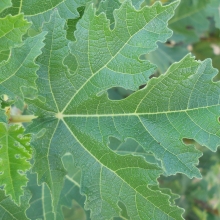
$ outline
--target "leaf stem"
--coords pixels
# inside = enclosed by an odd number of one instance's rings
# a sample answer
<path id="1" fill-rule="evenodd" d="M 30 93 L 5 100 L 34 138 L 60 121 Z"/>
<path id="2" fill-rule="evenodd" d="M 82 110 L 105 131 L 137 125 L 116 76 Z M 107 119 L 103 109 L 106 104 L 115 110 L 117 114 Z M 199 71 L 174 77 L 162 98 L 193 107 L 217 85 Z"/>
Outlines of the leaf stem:
<path id="1" fill-rule="evenodd" d="M 9 119 L 9 123 L 20 123 L 31 122 L 33 119 L 38 118 L 36 116 L 32 115 L 11 115 Z"/>

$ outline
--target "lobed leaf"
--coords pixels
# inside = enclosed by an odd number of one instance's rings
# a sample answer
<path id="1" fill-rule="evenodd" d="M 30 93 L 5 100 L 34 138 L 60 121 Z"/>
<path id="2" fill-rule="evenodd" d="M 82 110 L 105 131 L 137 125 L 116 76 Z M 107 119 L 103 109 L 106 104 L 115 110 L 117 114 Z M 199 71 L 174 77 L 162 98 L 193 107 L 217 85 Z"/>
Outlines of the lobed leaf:
<path id="1" fill-rule="evenodd" d="M 25 174 L 27 170 L 31 169 L 31 165 L 29 161 L 27 161 L 31 159 L 32 153 L 29 145 L 30 139 L 30 135 L 23 135 L 23 128 L 16 125 L 7 127 L 4 123 L 0 123 L 0 174 L 1 172 L 0 179 L 0 185 L 4 185 L 4 189 L 6 193 L 6 195 L 10 195 L 12 199 L 16 204 L 20 205 L 20 198 L 23 194 L 23 188 L 26 184 L 28 180 Z"/>
<path id="2" fill-rule="evenodd" d="M 163 76 L 149 80 L 157 69 L 154 63 L 164 72 L 170 64 L 185 55 L 185 51 L 177 56 L 164 59 L 164 53 L 170 49 L 159 44 L 159 49 L 155 51 L 158 47 L 157 42 L 164 42 L 172 36 L 172 31 L 166 27 L 179 2 L 172 0 L 171 4 L 162 6 L 159 0 L 152 6 L 139 8 L 145 4 L 150 4 L 155 1 L 143 0 L 110 1 L 78 0 L 3 0 L 0 4 L 0 115 L 0 120 L 5 123 L 7 119 L 4 109 L 10 104 L 1 97 L 6 93 L 10 100 L 21 99 L 14 104 L 22 106 L 24 99 L 37 117 L 25 132 L 35 134 L 32 144 L 35 149 L 33 170 L 38 174 L 25 174 L 32 167 L 30 162 L 32 151 L 29 145 L 30 135 L 23 135 L 23 128 L 17 125 L 0 124 L 0 184 L 4 190 L 0 190 L 0 219 L 7 219 L 49 219 L 114 219 L 182 219 L 183 210 L 176 206 L 174 200 L 178 197 L 167 189 L 160 189 L 157 179 L 162 174 L 167 176 L 184 172 L 189 178 L 202 176 L 196 166 L 202 153 L 192 145 L 186 144 L 183 139 L 191 139 L 215 152 L 220 142 L 219 117 L 219 95 L 220 83 L 212 81 L 218 72 L 213 68 L 210 60 L 197 61 L 190 55 L 185 56 L 181 61 L 172 65 Z M 209 28 L 208 16 L 214 16 L 216 27 L 219 27 L 219 1 L 187 1 L 182 1 L 169 25 L 175 32 L 173 39 L 177 41 L 194 42 Z M 137 91 L 122 100 L 110 100 L 108 96 L 109 91 L 119 87 L 124 90 Z M 29 178 L 28 188 L 32 195 L 32 199 L 24 188 Z M 36 88 L 39 95 L 36 99 Z M 99 4 L 98 10 L 94 9 Z"/>
<path id="3" fill-rule="evenodd" d="M 65 22 L 55 10 L 49 23 L 45 23 L 43 30 L 48 32 L 45 41 L 45 47 L 37 62 L 41 67 L 38 72 L 39 78 L 37 82 L 40 100 L 27 100 L 33 111 L 39 117 L 27 128 L 27 132 L 39 133 L 33 145 L 36 150 L 34 169 L 38 174 L 39 183 L 46 182 L 51 190 L 55 211 L 59 200 L 63 178 L 66 173 L 61 160 L 62 156 L 69 152 L 73 155 L 76 165 L 80 167 L 82 173 L 81 190 L 87 197 L 85 209 L 91 209 L 91 218 L 98 220 L 120 215 L 121 210 L 118 205 L 118 201 L 126 206 L 128 215 L 133 219 L 153 218 L 157 219 L 162 218 L 181 219 L 182 210 L 172 205 L 169 201 L 170 196 L 163 194 L 158 188 L 152 190 L 147 185 L 158 185 L 156 180 L 163 171 L 156 165 L 148 163 L 143 158 L 130 155 L 118 155 L 108 148 L 108 136 L 121 136 L 116 132 L 118 125 L 113 123 L 114 117 L 114 108 L 106 109 L 99 110 L 96 106 L 97 100 L 105 98 L 106 106 L 117 103 L 107 99 L 106 94 L 100 95 L 107 89 L 118 85 L 131 89 L 137 89 L 139 85 L 145 83 L 156 68 L 147 61 L 140 60 L 138 56 L 157 48 L 156 41 L 165 41 L 171 34 L 166 25 L 168 20 L 172 15 L 177 3 L 162 7 L 159 2 L 150 8 L 146 7 L 139 11 L 134 9 L 129 2 L 125 2 L 115 13 L 116 22 L 113 30 L 109 30 L 109 24 L 103 13 L 96 17 L 94 10 L 91 6 L 86 9 L 82 18 L 77 24 L 76 41 L 71 44 L 71 50 L 77 61 L 76 71 L 70 72 L 63 62 L 65 57 L 68 53 L 67 40 L 63 29 Z M 74 106 L 83 107 L 82 115 L 78 113 L 72 118 L 72 113 L 75 114 Z M 125 121 L 130 120 L 133 127 L 136 122 L 131 115 L 130 119 L 125 113 Z M 100 116 L 100 124 L 98 124 L 99 114 L 107 113 L 107 118 Z M 99 111 L 95 117 L 90 112 Z M 140 130 L 134 127 L 134 135 Z M 128 19 L 135 16 L 137 20 Z M 121 107 L 117 111 L 124 111 Z M 127 131 L 127 138 L 131 133 Z M 76 119 L 76 124 L 71 121 Z M 73 111 L 70 116 L 69 111 Z M 128 105 L 124 107 L 129 109 Z"/>

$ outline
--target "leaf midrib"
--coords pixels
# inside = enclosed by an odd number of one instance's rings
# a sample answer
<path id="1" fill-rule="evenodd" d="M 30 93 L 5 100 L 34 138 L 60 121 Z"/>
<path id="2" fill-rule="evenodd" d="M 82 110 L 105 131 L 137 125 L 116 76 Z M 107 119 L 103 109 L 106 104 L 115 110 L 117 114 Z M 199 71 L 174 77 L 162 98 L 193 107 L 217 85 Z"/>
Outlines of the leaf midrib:
<path id="1" fill-rule="evenodd" d="M 136 117 L 143 115 L 150 115 L 167 114 L 179 113 L 183 112 L 186 113 L 190 111 L 197 111 L 202 109 L 206 109 L 214 107 L 216 107 L 220 106 L 220 104 L 216 104 L 216 105 L 205 106 L 203 107 L 195 108 L 180 110 L 166 111 L 156 112 L 134 113 L 127 113 L 105 114 L 64 114 L 61 116 L 66 117 L 83 117 L 87 118 L 94 117 L 114 117 L 131 116 L 138 116 Z"/>

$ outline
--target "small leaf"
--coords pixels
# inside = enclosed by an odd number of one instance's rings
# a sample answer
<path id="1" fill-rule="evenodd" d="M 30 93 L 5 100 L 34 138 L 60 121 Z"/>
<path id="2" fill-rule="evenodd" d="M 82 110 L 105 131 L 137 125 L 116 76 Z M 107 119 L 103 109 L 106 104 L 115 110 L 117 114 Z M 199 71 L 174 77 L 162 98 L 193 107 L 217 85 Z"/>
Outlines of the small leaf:
<path id="1" fill-rule="evenodd" d="M 20 205 L 20 198 L 23 194 L 23 190 L 22 187 L 25 186 L 28 180 L 25 174 L 27 170 L 31 169 L 31 165 L 29 161 L 27 161 L 31 159 L 32 153 L 29 145 L 30 139 L 30 135 L 23 135 L 24 128 L 18 126 L 18 125 L 11 126 L 10 125 L 8 129 L 4 123 L 0 123 L 0 185 L 4 185 L 4 189 L 6 193 L 6 195 L 10 195 L 12 199 L 16 204 Z"/>

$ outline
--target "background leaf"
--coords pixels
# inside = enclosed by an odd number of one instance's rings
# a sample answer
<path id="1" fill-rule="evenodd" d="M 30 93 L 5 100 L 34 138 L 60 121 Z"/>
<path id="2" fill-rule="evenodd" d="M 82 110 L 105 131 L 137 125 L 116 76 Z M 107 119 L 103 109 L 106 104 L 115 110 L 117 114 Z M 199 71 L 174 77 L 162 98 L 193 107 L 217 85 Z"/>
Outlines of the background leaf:
<path id="1" fill-rule="evenodd" d="M 35 219 L 49 219 L 47 220 L 54 219 L 76 219 L 80 220 L 89 219 L 89 212 L 83 209 L 85 200 L 85 197 L 80 194 L 80 183 L 81 173 L 79 169 L 75 168 L 75 164 L 71 155 L 65 155 L 62 159 L 65 167 L 67 171 L 67 174 L 64 181 L 60 195 L 58 206 L 57 210 L 54 213 L 54 209 L 52 206 L 52 200 L 51 196 L 50 191 L 46 184 L 44 182 L 41 186 L 37 185 L 37 174 L 29 174 L 28 176 L 29 180 L 28 187 L 32 194 L 32 197 L 30 201 L 30 206 L 27 211 L 27 215 L 30 219 L 34 218 Z M 56 212 L 56 217 L 54 216 Z"/>
<path id="2" fill-rule="evenodd" d="M 6 197 L 3 192 L 0 207 L 3 213 L 1 219 L 27 219 L 25 212 L 32 219 L 62 219 L 66 220 L 105 219 L 121 220 L 126 219 L 182 219 L 182 210 L 175 205 L 185 208 L 184 218 L 194 220 L 214 220 L 219 218 L 218 183 L 218 153 L 212 154 L 205 146 L 215 152 L 219 143 L 219 77 L 207 57 L 212 57 L 214 67 L 218 68 L 219 36 L 219 0 L 204 1 L 192 0 L 181 0 L 178 10 L 174 10 L 178 4 L 172 0 L 113 0 L 85 0 L 81 1 L 65 0 L 27 1 L 5 0 L 0 3 L 0 24 L 2 32 L 0 36 L 0 119 L 7 130 L 12 119 L 25 117 L 31 119 L 35 118 L 34 114 L 38 117 L 27 129 L 26 133 L 30 132 L 34 133 L 32 150 L 34 150 L 33 173 L 27 175 L 22 172 L 24 183 L 19 189 L 24 196 L 16 195 L 21 201 L 20 210 L 10 197 Z M 205 62 L 196 61 L 189 55 L 184 58 L 188 50 Z M 176 13 L 170 23 L 175 35 L 167 28 L 168 20 Z M 204 176 L 203 180 L 195 178 L 191 180 L 181 173 L 187 174 L 190 178 Z M 28 180 L 24 178 L 29 178 L 28 189 L 23 188 Z M 182 197 L 172 193 L 167 187 Z M 200 159 L 201 164 L 196 167 Z M 3 178 L 2 183 L 7 179 Z"/>
<path id="3" fill-rule="evenodd" d="M 208 31 L 210 23 L 209 19 L 207 18 L 213 15 L 213 11 L 209 10 L 209 7 L 211 7 L 213 0 L 212 1 L 208 0 L 209 1 L 191 0 L 183 0 L 185 1 L 181 1 L 175 12 L 175 14 L 173 18 L 169 21 L 169 26 L 174 32 L 174 33 L 171 39 L 172 39 L 177 42 L 182 42 L 186 43 L 191 42 L 189 43 L 198 41 L 200 36 L 206 31 Z M 213 10 L 216 11 L 217 7 Z"/>
<path id="4" fill-rule="evenodd" d="M 20 98 L 21 99 L 23 98 L 22 87 L 35 87 L 35 81 L 37 77 L 36 72 L 38 66 L 34 62 L 37 56 L 41 53 L 41 49 L 44 45 L 42 42 L 46 33 L 42 33 L 32 38 L 27 38 L 22 46 L 12 49 L 11 55 L 9 60 L 0 63 L 0 73 L 1 71 L 0 80 L 0 94 L 7 94 L 12 99 Z"/>
<path id="5" fill-rule="evenodd" d="M 145 58 L 149 60 L 153 63 L 156 64 L 160 73 L 161 74 L 165 73 L 169 66 L 175 62 L 177 62 L 181 60 L 188 52 L 189 51 L 185 48 L 177 45 L 173 46 L 165 45 L 167 44 L 158 43 L 158 49 L 146 55 Z"/>
<path id="6" fill-rule="evenodd" d="M 54 213 L 53 209 L 52 200 L 48 186 L 44 183 L 43 184 L 39 186 L 37 183 L 37 175 L 28 173 L 28 175 L 27 175 L 29 180 L 28 185 L 27 187 L 30 192 L 32 196 L 30 200 L 30 206 L 27 210 L 26 213 L 30 220 L 31 219 L 38 219 L 47 220 L 54 219 Z"/>
<path id="7" fill-rule="evenodd" d="M 21 15 L 14 16 L 8 15 L 8 16 L 4 18 L 0 18 L 0 28 L 1 32 L 0 33 L 0 52 L 6 51 L 18 44 L 22 42 L 22 36 L 26 33 L 28 28 L 30 27 L 30 23 L 28 23 L 25 19 L 24 21 L 24 17 L 21 13 Z"/>
<path id="8" fill-rule="evenodd" d="M 44 22 L 48 22 L 50 18 L 51 15 L 55 9 L 59 12 L 60 16 L 65 19 L 74 19 L 80 16 L 77 10 L 78 7 L 85 6 L 87 2 L 89 2 L 92 0 L 83 0 L 79 1 L 75 0 L 31 0 L 33 1 L 25 0 L 22 1 L 12 0 L 12 7 L 9 8 L 4 11 L 0 14 L 0 17 L 3 17 L 8 14 L 16 15 L 21 13 L 25 13 L 25 18 L 32 22 L 32 34 L 34 34 L 38 33 L 41 29 Z"/>
<path id="9" fill-rule="evenodd" d="M 208 8 L 210 10 L 210 14 L 214 16 L 215 24 L 216 28 L 219 28 L 220 30 L 220 12 L 219 14 L 220 8 L 220 2 L 217 0 L 212 0 L 209 5 Z"/>
<path id="10" fill-rule="evenodd" d="M 0 12 L 1 12 L 6 8 L 10 7 L 11 5 L 11 0 L 2 0 L 0 3 Z"/>
<path id="11" fill-rule="evenodd" d="M 25 210 L 27 209 L 29 205 L 30 193 L 27 191 L 24 192 L 24 196 L 21 197 L 21 204 L 22 205 L 18 206 L 11 200 L 9 196 L 5 196 L 4 191 L 5 190 L 0 190 L 0 218 L 3 220 L 24 220 L 28 220 L 28 219 L 25 214 Z"/>

